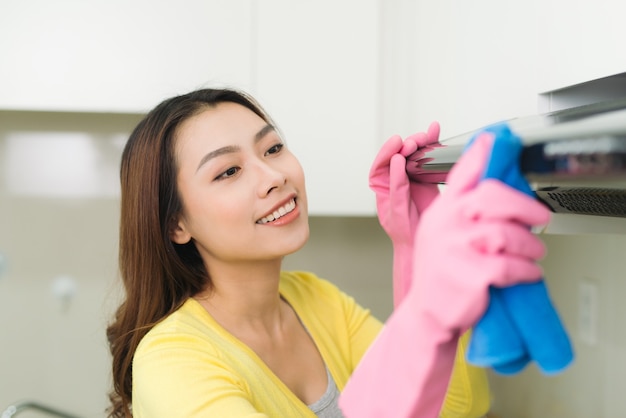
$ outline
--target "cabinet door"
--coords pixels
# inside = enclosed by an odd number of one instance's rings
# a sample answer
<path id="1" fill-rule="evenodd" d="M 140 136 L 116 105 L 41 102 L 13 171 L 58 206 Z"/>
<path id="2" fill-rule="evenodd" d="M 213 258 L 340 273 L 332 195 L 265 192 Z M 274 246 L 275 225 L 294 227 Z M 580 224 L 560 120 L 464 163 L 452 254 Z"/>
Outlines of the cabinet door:
<path id="1" fill-rule="evenodd" d="M 9 109 L 39 110 L 134 112 L 145 112 L 164 98 L 216 82 L 232 84 L 246 88 L 250 86 L 252 28 L 251 1 L 210 0 L 183 0 L 176 2 L 161 0 L 94 0 L 90 1 L 68 0 L 25 0 L 5 3 L 0 14 L 0 108 Z"/>
<path id="2" fill-rule="evenodd" d="M 255 95 L 276 121 L 285 135 L 287 143 L 303 165 L 306 174 L 310 213 L 314 215 L 371 215 L 375 213 L 374 195 L 368 188 L 368 172 L 378 146 L 378 87 L 379 43 L 378 0 L 321 0 L 313 2 L 301 0 L 265 0 L 257 3 L 257 15 L 255 67 Z"/>
<path id="3" fill-rule="evenodd" d="M 387 100 L 383 119 L 403 128 L 403 133 L 424 129 L 434 119 L 442 124 L 442 139 L 451 138 L 495 122 L 539 113 L 550 108 L 541 94 L 615 75 L 626 73 L 626 54 L 621 53 L 626 33 L 623 17 L 626 13 L 626 2 L 614 0 L 536 0 L 513 2 L 490 0 L 467 2 L 442 0 L 429 2 L 423 1 L 389 2 L 384 6 L 392 20 L 387 27 L 404 28 L 388 41 L 392 45 L 400 45 L 406 56 L 396 53 L 396 60 L 383 65 L 398 68 L 411 68 L 411 72 L 396 73 L 395 85 L 408 88 L 396 88 L 395 100 Z M 610 82 L 610 89 L 617 85 L 623 92 L 583 91 L 584 98 L 577 97 L 574 102 L 608 96 L 624 96 L 622 76 Z M 387 132 L 392 126 L 385 122 L 383 129 Z M 606 83 L 591 88 L 606 89 Z M 407 105 L 400 107 L 395 104 L 401 101 Z M 411 100 L 401 97 L 410 93 Z M 383 82 L 391 83 L 386 77 Z"/>
<path id="4" fill-rule="evenodd" d="M 626 56 L 623 52 L 626 38 L 626 26 L 623 19 L 626 14 L 626 2 L 617 0 L 552 0 L 542 2 L 538 9 L 539 25 L 538 49 L 541 68 L 538 87 L 540 93 L 548 92 L 618 74 L 626 73 Z"/>
<path id="5" fill-rule="evenodd" d="M 405 45 L 404 54 L 395 53 L 402 60 L 392 66 L 403 70 L 402 79 L 395 84 L 407 88 L 397 88 L 396 96 L 411 95 L 410 105 L 402 108 L 395 107 L 393 101 L 384 106 L 386 113 L 404 114 L 403 134 L 425 129 L 432 120 L 440 121 L 444 140 L 471 131 L 484 125 L 537 112 L 536 63 L 536 36 L 537 18 L 533 2 L 504 2 L 497 0 L 487 0 L 468 2 L 448 0 L 424 2 L 388 2 L 389 16 L 395 16 L 395 25 L 392 20 L 387 25 L 402 29 L 397 31 L 396 40 L 390 39 L 391 44 Z"/>

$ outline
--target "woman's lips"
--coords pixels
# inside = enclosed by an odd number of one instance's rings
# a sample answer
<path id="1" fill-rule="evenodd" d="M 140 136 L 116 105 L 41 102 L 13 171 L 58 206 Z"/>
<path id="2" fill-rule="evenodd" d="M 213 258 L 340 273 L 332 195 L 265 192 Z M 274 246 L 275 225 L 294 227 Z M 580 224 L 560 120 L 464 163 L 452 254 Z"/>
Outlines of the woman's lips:
<path id="1" fill-rule="evenodd" d="M 290 200 L 281 206 L 276 209 L 271 213 L 256 221 L 257 224 L 261 224 L 274 223 L 284 218 L 284 217 L 293 218 L 297 213 L 296 209 L 297 207 L 296 203 L 295 198 L 291 198 Z"/>

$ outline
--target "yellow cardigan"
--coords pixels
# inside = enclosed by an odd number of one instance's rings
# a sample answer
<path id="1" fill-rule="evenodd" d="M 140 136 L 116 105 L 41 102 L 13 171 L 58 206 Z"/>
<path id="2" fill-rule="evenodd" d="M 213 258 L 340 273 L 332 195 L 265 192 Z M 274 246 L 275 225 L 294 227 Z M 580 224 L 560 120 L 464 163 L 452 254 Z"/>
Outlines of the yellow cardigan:
<path id="1" fill-rule="evenodd" d="M 132 409 L 134 418 L 208 417 L 251 418 L 284 417 L 315 417 L 314 413 L 283 384 L 253 351 L 221 327 L 197 301 L 190 298 L 183 306 L 151 329 L 139 344 L 133 360 L 133 386 Z M 279 292 L 292 307 L 312 337 L 340 391 L 363 355 L 382 327 L 381 323 L 331 283 L 306 272 L 282 272 Z M 457 417 L 480 417 L 489 409 L 489 392 L 485 372 L 466 364 L 461 348 L 458 353 L 451 383 L 441 416 L 446 418 Z"/>

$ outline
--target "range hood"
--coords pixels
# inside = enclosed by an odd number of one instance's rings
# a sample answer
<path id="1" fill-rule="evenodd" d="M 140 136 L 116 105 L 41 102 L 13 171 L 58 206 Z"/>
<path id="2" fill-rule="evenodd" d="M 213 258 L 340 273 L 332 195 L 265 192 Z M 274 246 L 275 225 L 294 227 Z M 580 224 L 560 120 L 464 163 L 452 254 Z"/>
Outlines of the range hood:
<path id="1" fill-rule="evenodd" d="M 522 138 L 524 147 L 521 158 L 522 171 L 539 199 L 554 212 L 551 222 L 543 232 L 551 233 L 626 233 L 626 99 L 624 99 L 507 121 L 512 130 Z M 428 170 L 449 171 L 460 156 L 468 140 L 481 129 L 441 142 L 447 146 L 433 151 L 428 155 L 434 159 L 424 167 Z"/>

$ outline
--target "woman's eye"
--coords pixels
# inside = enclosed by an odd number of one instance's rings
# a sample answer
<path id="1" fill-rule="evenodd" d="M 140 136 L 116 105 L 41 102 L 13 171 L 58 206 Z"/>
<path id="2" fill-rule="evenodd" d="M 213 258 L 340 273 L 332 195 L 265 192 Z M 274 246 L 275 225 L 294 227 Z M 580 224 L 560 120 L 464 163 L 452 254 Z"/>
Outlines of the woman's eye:
<path id="1" fill-rule="evenodd" d="M 278 143 L 267 150 L 266 155 L 268 155 L 275 154 L 279 152 L 283 149 L 284 145 L 283 143 Z"/>
<path id="2" fill-rule="evenodd" d="M 228 178 L 233 176 L 238 173 L 238 171 L 241 169 L 238 167 L 231 167 L 216 177 L 215 180 L 219 180 Z"/>

